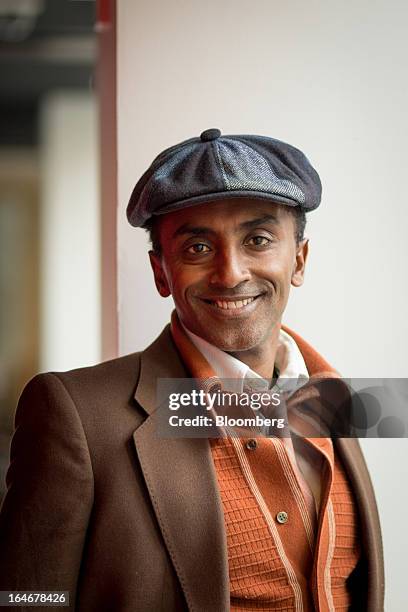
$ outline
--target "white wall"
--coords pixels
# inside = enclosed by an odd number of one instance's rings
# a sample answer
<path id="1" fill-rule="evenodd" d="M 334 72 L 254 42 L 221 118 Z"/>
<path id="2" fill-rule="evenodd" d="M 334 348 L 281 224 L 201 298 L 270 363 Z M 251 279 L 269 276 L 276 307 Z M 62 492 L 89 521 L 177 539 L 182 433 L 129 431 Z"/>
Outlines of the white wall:
<path id="1" fill-rule="evenodd" d="M 311 254 L 305 287 L 294 291 L 284 320 L 310 342 L 347 377 L 408 377 L 408 364 L 405 353 L 408 338 L 405 235 L 408 223 L 405 182 L 408 155 L 406 146 L 408 94 L 406 28 L 408 5 L 402 0 L 355 0 L 351 2 L 244 0 L 180 0 L 176 2 L 119 0 L 118 17 L 119 315 L 121 354 L 142 348 L 157 334 L 168 319 L 172 304 L 156 294 L 149 269 L 144 232 L 128 227 L 124 211 L 133 185 L 157 153 L 171 144 L 196 135 L 208 127 L 218 127 L 225 133 L 259 133 L 285 140 L 304 150 L 321 175 L 324 187 L 322 208 L 310 215 Z M 408 496 L 399 483 L 404 482 L 400 465 L 408 460 L 407 444 L 369 440 L 363 445 L 377 491 L 385 541 L 388 612 L 400 612 L 406 602 L 402 550 L 408 543 L 408 530 L 405 519 Z"/>
<path id="2" fill-rule="evenodd" d="M 61 91 L 50 95 L 44 100 L 41 110 L 41 177 L 42 181 L 41 228 L 41 370 L 63 370 L 95 363 L 100 360 L 100 295 L 98 174 L 97 167 L 97 119 L 95 99 L 91 93 Z"/>

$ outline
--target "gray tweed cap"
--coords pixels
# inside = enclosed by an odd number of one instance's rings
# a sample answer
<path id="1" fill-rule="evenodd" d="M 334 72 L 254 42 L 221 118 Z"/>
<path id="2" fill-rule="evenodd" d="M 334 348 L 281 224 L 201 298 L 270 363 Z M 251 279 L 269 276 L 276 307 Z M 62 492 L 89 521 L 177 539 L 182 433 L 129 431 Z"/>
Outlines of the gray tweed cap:
<path id="1" fill-rule="evenodd" d="M 244 197 L 271 201 L 294 207 L 298 206 L 306 212 L 316 209 L 320 205 L 322 188 L 319 176 L 306 157 L 300 150 L 286 143 L 269 137 L 254 135 L 230 135 L 222 136 L 220 130 L 213 128 L 205 131 L 198 137 L 188 139 L 165 150 L 158 155 L 134 187 L 127 209 L 127 217 L 130 224 L 140 228 L 153 216 L 220 199 Z"/>

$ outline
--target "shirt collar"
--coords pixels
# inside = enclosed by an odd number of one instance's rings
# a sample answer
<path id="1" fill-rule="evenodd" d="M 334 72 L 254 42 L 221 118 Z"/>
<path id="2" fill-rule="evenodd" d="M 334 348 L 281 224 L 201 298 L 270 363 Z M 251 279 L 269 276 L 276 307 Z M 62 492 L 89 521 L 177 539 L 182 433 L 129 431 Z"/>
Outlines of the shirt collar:
<path id="1" fill-rule="evenodd" d="M 215 372 L 218 377 L 228 381 L 230 390 L 241 392 L 245 380 L 251 379 L 251 387 L 259 378 L 259 384 L 255 385 L 261 389 L 269 387 L 269 382 L 264 379 L 247 365 L 238 359 L 209 343 L 189 330 L 182 324 L 186 332 L 192 341 L 208 362 Z M 279 372 L 279 377 L 277 381 L 277 385 L 284 384 L 289 381 L 306 382 L 309 377 L 308 371 L 302 355 L 294 339 L 284 330 L 280 329 L 275 365 Z"/>

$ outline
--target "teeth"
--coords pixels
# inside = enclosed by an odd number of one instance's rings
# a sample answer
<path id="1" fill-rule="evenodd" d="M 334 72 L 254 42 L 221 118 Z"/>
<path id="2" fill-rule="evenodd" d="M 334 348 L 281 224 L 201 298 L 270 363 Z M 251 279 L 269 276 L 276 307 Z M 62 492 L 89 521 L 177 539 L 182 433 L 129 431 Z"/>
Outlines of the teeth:
<path id="1" fill-rule="evenodd" d="M 213 302 L 218 308 L 225 309 L 236 309 L 241 308 L 252 302 L 256 298 L 252 297 L 242 300 L 225 302 L 227 301 L 217 301 Z"/>

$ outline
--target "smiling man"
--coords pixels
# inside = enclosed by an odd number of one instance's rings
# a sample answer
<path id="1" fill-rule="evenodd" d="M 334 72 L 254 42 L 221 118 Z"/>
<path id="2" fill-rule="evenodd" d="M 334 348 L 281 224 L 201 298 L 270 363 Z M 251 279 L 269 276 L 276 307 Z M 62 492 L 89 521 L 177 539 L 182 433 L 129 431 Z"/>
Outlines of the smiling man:
<path id="1" fill-rule="evenodd" d="M 227 379 L 241 395 L 250 384 L 270 395 L 289 378 L 306 390 L 313 380 L 339 380 L 336 372 L 308 343 L 281 323 L 291 288 L 303 284 L 309 242 L 304 236 L 305 214 L 320 205 L 321 187 L 319 176 L 301 150 L 269 137 L 246 135 L 222 136 L 220 130 L 212 129 L 161 152 L 136 184 L 126 212 L 131 225 L 148 229 L 152 244 L 150 259 L 159 295 L 175 300 L 172 321 L 146 350 L 89 368 L 38 375 L 26 386 L 19 403 L 7 477 L 8 490 L 0 515 L 0 591 L 67 591 L 70 609 L 86 612 L 176 611 L 219 612 L 253 610 L 297 612 L 350 610 L 376 612 L 383 610 L 384 575 L 380 529 L 374 493 L 357 439 L 299 435 L 302 425 L 292 408 L 290 416 L 295 427 L 289 436 L 159 437 L 158 379 L 193 379 L 205 388 L 214 383 L 222 389 Z M 314 393 L 309 409 L 324 404 L 322 395 Z"/>

